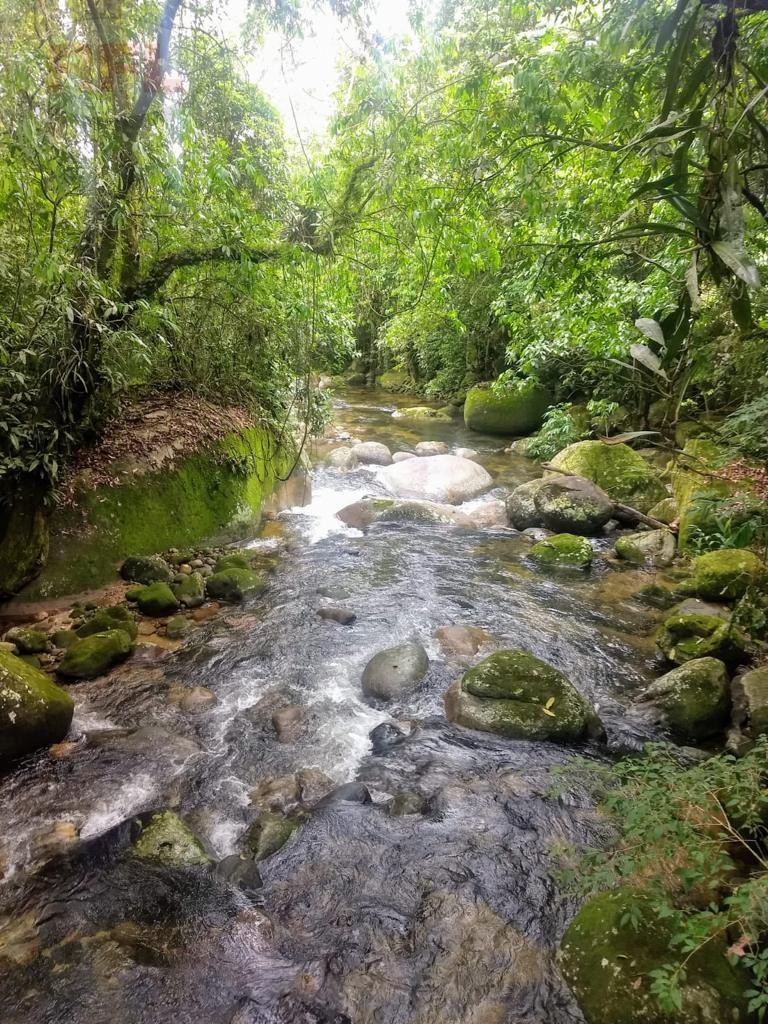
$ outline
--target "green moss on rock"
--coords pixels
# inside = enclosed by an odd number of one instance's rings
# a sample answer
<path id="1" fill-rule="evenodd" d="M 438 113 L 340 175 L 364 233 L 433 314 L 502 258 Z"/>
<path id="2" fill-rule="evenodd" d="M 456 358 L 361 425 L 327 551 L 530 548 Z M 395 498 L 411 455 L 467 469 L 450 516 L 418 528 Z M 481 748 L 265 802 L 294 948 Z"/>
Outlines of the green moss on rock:
<path id="1" fill-rule="evenodd" d="M 179 867 L 192 866 L 205 866 L 212 863 L 201 842 L 178 815 L 172 811 L 168 810 L 154 814 L 144 826 L 140 835 L 129 849 L 128 855 L 140 859 L 154 861 L 167 866 Z"/>
<path id="2" fill-rule="evenodd" d="M 726 481 L 704 477 L 701 472 L 719 465 L 723 462 L 723 453 L 713 442 L 700 438 L 686 443 L 683 453 L 669 469 L 668 474 L 679 513 L 678 518 L 679 525 L 678 542 L 681 550 L 689 550 L 693 539 L 701 535 L 708 536 L 717 530 L 717 504 L 734 490 Z"/>
<path id="3" fill-rule="evenodd" d="M 50 679 L 46 674 L 6 651 L 0 651 L 0 768 L 5 768 L 15 760 L 41 747 L 50 745 L 63 739 L 67 733 L 73 716 L 74 703 L 70 695 Z"/>
<path id="4" fill-rule="evenodd" d="M 170 582 L 173 574 L 171 568 L 163 558 L 157 555 L 149 556 L 129 556 L 123 563 L 120 570 L 120 574 L 125 580 L 147 586 L 155 582 Z"/>
<path id="5" fill-rule="evenodd" d="M 215 573 L 206 580 L 206 588 L 208 595 L 212 598 L 230 603 L 237 603 L 243 600 L 246 596 L 257 593 L 263 590 L 265 585 L 260 575 L 250 569 L 240 568 L 230 568 Z"/>
<path id="6" fill-rule="evenodd" d="M 748 1019 L 743 992 L 746 987 L 747 975 L 731 966 L 726 956 L 726 943 L 716 938 L 688 957 L 671 947 L 675 923 L 658 918 L 644 895 L 626 890 L 617 890 L 590 899 L 572 921 L 562 940 L 559 956 L 562 971 L 588 1024 L 745 1024 Z M 687 960 L 682 989 L 682 1009 L 668 1012 L 661 1009 L 651 990 L 651 972 L 669 963 L 683 962 Z M 633 927 L 634 911 L 639 904 L 645 920 L 639 928 Z"/>
<path id="7" fill-rule="evenodd" d="M 193 572 L 172 585 L 173 594 L 182 605 L 188 608 L 196 608 L 203 604 L 205 596 L 205 580 L 202 574 L 198 572 Z"/>
<path id="8" fill-rule="evenodd" d="M 517 650 L 503 650 L 493 654 L 468 671 L 445 695 L 446 714 L 450 720 L 471 729 L 496 733 L 505 737 L 535 740 L 548 739 L 561 742 L 574 742 L 589 736 L 602 735 L 602 726 L 594 710 L 563 675 L 551 666 L 526 652 Z"/>
<path id="9" fill-rule="evenodd" d="M 656 568 L 662 568 L 670 566 L 674 559 L 676 548 L 675 538 L 670 531 L 660 529 L 629 534 L 619 537 L 615 544 L 615 551 L 619 557 L 635 565 L 643 565 Z"/>
<path id="10" fill-rule="evenodd" d="M 692 576 L 681 584 L 680 591 L 710 600 L 735 600 L 743 596 L 748 587 L 764 581 L 766 577 L 766 565 L 753 551 L 745 549 L 729 549 L 709 552 L 699 556 L 693 561 Z"/>
<path id="11" fill-rule="evenodd" d="M 151 617 L 161 617 L 172 614 L 179 608 L 179 601 L 169 585 L 163 582 L 156 582 L 136 592 L 135 599 L 142 614 Z"/>
<path id="12" fill-rule="evenodd" d="M 226 570 L 235 568 L 240 569 L 251 569 L 253 554 L 246 551 L 234 551 L 220 557 L 216 562 L 214 568 L 214 572 L 221 572 Z"/>
<path id="13" fill-rule="evenodd" d="M 24 626 L 16 626 L 7 631 L 4 638 L 8 642 L 13 643 L 21 654 L 39 654 L 46 652 L 48 641 L 47 634 L 43 631 Z"/>
<path id="14" fill-rule="evenodd" d="M 675 497 L 668 497 L 661 500 L 649 510 L 648 515 L 657 520 L 667 525 L 671 524 L 677 520 L 679 515 L 677 503 Z"/>
<path id="15" fill-rule="evenodd" d="M 90 679 L 105 673 L 114 665 L 126 659 L 133 649 L 133 642 L 128 633 L 121 629 L 113 629 L 75 640 L 68 648 L 58 668 L 59 675 L 74 679 Z"/>
<path id="16" fill-rule="evenodd" d="M 113 629 L 120 629 L 127 633 L 134 642 L 138 634 L 138 627 L 133 615 L 129 609 L 122 605 L 106 606 L 99 609 L 81 625 L 76 629 L 76 635 L 81 638 Z"/>
<path id="17" fill-rule="evenodd" d="M 285 815 L 271 812 L 264 812 L 254 821 L 247 831 L 243 839 L 243 850 L 256 861 L 261 861 L 271 856 L 283 847 L 295 832 L 306 820 L 306 814 Z"/>
<path id="18" fill-rule="evenodd" d="M 694 612 L 690 613 L 674 611 L 663 622 L 656 636 L 657 646 L 670 661 L 680 664 L 699 658 L 708 657 L 718 658 L 729 664 L 736 664 L 743 661 L 749 640 L 740 629 L 717 615 Z"/>
<path id="19" fill-rule="evenodd" d="M 531 434 L 540 427 L 551 400 L 551 395 L 533 379 L 527 379 L 505 386 L 477 385 L 469 390 L 464 407 L 464 416 L 466 428 L 479 432 L 512 436 Z"/>
<path id="20" fill-rule="evenodd" d="M 593 556 L 593 551 L 589 541 L 582 537 L 571 534 L 564 533 L 552 536 L 533 545 L 530 551 L 530 557 L 542 564 L 557 567 L 583 569 L 588 568 L 591 564 Z"/>
<path id="21" fill-rule="evenodd" d="M 691 660 L 667 673 L 653 682 L 643 694 L 643 699 L 651 702 L 662 710 L 667 723 L 676 737 L 684 741 L 697 742 L 704 740 L 722 731 L 729 719 L 731 706 L 729 680 L 725 664 L 716 658 L 704 657 Z"/>
<path id="22" fill-rule="evenodd" d="M 595 482 L 615 501 L 627 504 L 643 512 L 647 511 L 668 494 L 659 476 L 638 453 L 625 444 L 610 444 L 595 440 L 575 443 L 562 450 L 551 461 L 552 468 L 585 477 Z"/>
<path id="23" fill-rule="evenodd" d="M 415 390 L 415 383 L 408 373 L 409 372 L 403 370 L 391 369 L 380 375 L 377 379 L 377 384 L 381 389 L 395 393 L 407 393 Z"/>
<path id="24" fill-rule="evenodd" d="M 453 421 L 453 417 L 448 413 L 426 406 L 417 406 L 403 409 L 398 414 L 398 418 L 423 421 L 427 420 L 431 422 L 450 423 Z"/>

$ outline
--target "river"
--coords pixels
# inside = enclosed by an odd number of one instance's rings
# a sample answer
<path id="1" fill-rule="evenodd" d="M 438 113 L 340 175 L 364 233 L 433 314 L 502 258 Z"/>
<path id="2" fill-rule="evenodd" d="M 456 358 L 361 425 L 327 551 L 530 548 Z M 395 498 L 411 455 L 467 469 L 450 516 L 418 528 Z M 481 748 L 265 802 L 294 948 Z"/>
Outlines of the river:
<path id="1" fill-rule="evenodd" d="M 608 731 L 608 744 L 579 751 L 593 758 L 636 747 L 647 732 L 627 710 L 631 695 L 654 675 L 653 614 L 631 598 L 644 576 L 597 560 L 590 574 L 545 574 L 527 562 L 528 540 L 511 530 L 382 523 L 364 534 L 344 527 L 334 512 L 365 494 L 383 493 L 374 469 L 341 473 L 315 460 L 311 502 L 283 513 L 255 548 L 281 556 L 265 594 L 201 626 L 184 650 L 171 658 L 141 652 L 108 678 L 76 686 L 75 751 L 56 760 L 44 752 L 1 781 L 0 861 L 5 876 L 0 905 L 0 1018 L 4 1024 L 560 1024 L 582 1019 L 556 968 L 553 951 L 576 906 L 551 878 L 559 845 L 600 841 L 605 827 L 575 777 L 552 775 L 574 752 L 548 743 L 512 742 L 452 726 L 444 718 L 442 696 L 466 663 L 444 651 L 433 635 L 446 624 L 482 627 L 503 647 L 521 647 L 557 666 L 596 704 Z M 281 777 L 305 768 L 318 768 L 337 783 L 362 782 L 373 799 L 325 799 L 284 848 L 260 864 L 262 887 L 235 884 L 208 868 L 171 868 L 124 856 L 139 814 L 164 806 L 179 810 L 218 861 L 233 853 L 255 812 L 250 793 L 268 777 Z M 332 435 L 387 442 L 394 451 L 428 438 L 476 448 L 495 481 L 494 498 L 539 472 L 532 462 L 500 452 L 500 440 L 466 432 L 462 423 L 415 422 L 391 415 L 414 400 L 362 390 L 337 400 Z M 361 671 L 374 652 L 412 638 L 420 638 L 432 659 L 424 684 L 403 703 L 376 706 L 363 698 Z M 270 716 L 285 704 L 303 706 L 307 728 L 294 743 L 278 743 Z M 167 698 L 177 684 L 204 686 L 216 693 L 216 705 L 189 714 Z M 397 793 L 415 794 L 422 812 L 393 817 L 386 804 Z M 357 614 L 351 627 L 322 619 L 316 610 L 332 603 Z M 372 751 L 370 730 L 394 720 L 403 733 Z M 318 456 L 344 442 L 330 438 L 318 445 Z"/>

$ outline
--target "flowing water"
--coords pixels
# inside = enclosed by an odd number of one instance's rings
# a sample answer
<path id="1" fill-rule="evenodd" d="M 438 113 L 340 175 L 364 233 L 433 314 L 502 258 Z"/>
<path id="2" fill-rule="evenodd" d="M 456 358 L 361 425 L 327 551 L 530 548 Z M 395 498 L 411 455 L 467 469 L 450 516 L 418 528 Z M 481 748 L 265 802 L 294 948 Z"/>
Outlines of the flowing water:
<path id="1" fill-rule="evenodd" d="M 578 782 L 552 775 L 574 752 L 551 744 L 507 741 L 454 727 L 443 716 L 442 695 L 467 663 L 444 652 L 432 635 L 445 625 L 466 624 L 487 630 L 497 646 L 521 647 L 559 667 L 598 707 L 614 751 L 637 746 L 647 729 L 626 710 L 632 695 L 653 673 L 652 615 L 629 596 L 643 581 L 640 574 L 597 562 L 590 574 L 543 575 L 526 560 L 529 541 L 508 529 L 382 524 L 364 534 L 344 527 L 333 513 L 363 495 L 383 493 L 374 468 L 340 474 L 317 461 L 310 504 L 286 511 L 256 548 L 282 551 L 266 594 L 201 626 L 182 653 L 162 660 L 141 652 L 109 678 L 76 686 L 75 749 L 57 760 L 42 752 L 1 782 L 0 845 L 5 882 L 0 902 L 0 1019 L 5 1024 L 303 1024 L 564 1024 L 582 1019 L 555 967 L 554 950 L 575 906 L 551 879 L 552 860 L 561 843 L 599 841 L 605 830 Z M 124 856 L 142 813 L 171 806 L 182 814 L 218 861 L 230 855 L 257 812 L 249 795 L 264 779 L 317 768 L 338 783 L 363 782 L 373 801 L 361 802 L 361 788 L 324 799 L 287 845 L 259 865 L 263 886 L 237 884 L 209 868 L 170 868 Z M 337 403 L 334 431 L 407 449 L 423 438 L 476 448 L 497 484 L 490 500 L 536 474 L 535 465 L 500 452 L 500 440 L 468 434 L 460 423 L 419 423 L 391 416 L 409 400 L 363 391 Z M 362 696 L 361 670 L 375 651 L 418 637 L 431 655 L 424 685 L 401 703 L 375 706 Z M 304 706 L 307 726 L 293 743 L 278 743 L 270 716 L 285 704 Z M 190 714 L 167 698 L 178 683 L 211 688 L 216 705 Z M 401 793 L 418 794 L 423 813 L 392 816 L 386 803 Z M 330 604 L 355 611 L 357 622 L 347 627 L 318 617 L 317 609 Z M 393 720 L 402 728 L 372 750 L 370 731 Z M 604 758 L 605 746 L 580 752 Z M 343 442 L 319 444 L 319 455 Z"/>

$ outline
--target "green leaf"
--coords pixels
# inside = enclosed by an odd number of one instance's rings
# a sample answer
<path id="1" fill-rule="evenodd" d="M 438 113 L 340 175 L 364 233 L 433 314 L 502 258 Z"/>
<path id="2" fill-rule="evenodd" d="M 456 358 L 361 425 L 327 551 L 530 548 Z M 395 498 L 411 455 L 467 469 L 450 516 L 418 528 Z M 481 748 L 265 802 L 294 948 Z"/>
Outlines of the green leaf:
<path id="1" fill-rule="evenodd" d="M 710 247 L 722 262 L 741 280 L 750 288 L 754 289 L 760 287 L 760 277 L 757 267 L 744 253 L 739 251 L 731 242 L 719 240 L 711 243 Z"/>
<path id="2" fill-rule="evenodd" d="M 657 320 L 650 318 L 639 318 L 634 323 L 635 327 L 643 334 L 647 337 L 656 342 L 663 348 L 665 345 L 665 340 L 663 330 Z"/>

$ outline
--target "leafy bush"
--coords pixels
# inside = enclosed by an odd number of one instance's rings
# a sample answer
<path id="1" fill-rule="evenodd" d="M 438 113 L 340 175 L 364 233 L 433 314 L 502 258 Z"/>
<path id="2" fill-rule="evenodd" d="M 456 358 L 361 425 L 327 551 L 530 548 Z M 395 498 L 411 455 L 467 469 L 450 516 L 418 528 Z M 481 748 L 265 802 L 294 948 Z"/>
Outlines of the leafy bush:
<path id="1" fill-rule="evenodd" d="M 540 461 L 547 461 L 564 448 L 582 438 L 583 433 L 573 416 L 568 405 L 561 404 L 550 408 L 545 415 L 543 425 L 537 434 L 531 438 L 527 447 L 527 454 L 530 458 Z"/>
<path id="2" fill-rule="evenodd" d="M 749 456 L 762 459 L 768 459 L 768 394 L 762 394 L 726 418 L 718 430 L 718 436 L 723 443 Z"/>
<path id="3" fill-rule="evenodd" d="M 768 1011 L 768 824 L 768 738 L 762 737 L 748 754 L 740 759 L 724 754 L 685 767 L 674 747 L 662 744 L 647 745 L 642 756 L 607 765 L 580 760 L 561 770 L 571 775 L 576 767 L 613 827 L 615 841 L 604 849 L 564 850 L 560 876 L 571 890 L 585 896 L 623 885 L 643 893 L 654 915 L 670 921 L 675 928 L 670 950 L 684 955 L 652 972 L 652 988 L 663 1010 L 677 1010 L 687 958 L 715 937 L 727 939 L 732 960 L 745 970 L 744 983 L 752 1011 L 763 1021 Z M 641 927 L 644 913 L 639 905 L 626 927 Z"/>

